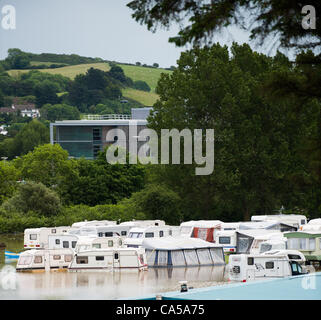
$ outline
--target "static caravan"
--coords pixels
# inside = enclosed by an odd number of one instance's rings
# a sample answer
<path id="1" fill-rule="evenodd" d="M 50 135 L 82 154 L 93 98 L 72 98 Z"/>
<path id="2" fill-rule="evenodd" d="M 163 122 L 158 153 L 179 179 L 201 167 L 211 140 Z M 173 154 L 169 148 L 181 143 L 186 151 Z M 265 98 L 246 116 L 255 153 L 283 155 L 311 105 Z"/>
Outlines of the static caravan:
<path id="1" fill-rule="evenodd" d="M 162 238 L 166 237 L 179 235 L 179 231 L 178 227 L 168 226 L 164 226 L 160 227 L 156 226 L 148 226 L 150 227 L 140 228 L 132 228 L 129 233 L 127 238 L 125 238 L 124 243 L 127 247 L 130 247 L 137 248 L 142 245 L 143 240 L 146 238 Z"/>
<path id="2" fill-rule="evenodd" d="M 76 253 L 83 251 L 95 249 L 104 249 L 119 248 L 123 247 L 123 238 L 118 236 L 114 237 L 103 237 L 105 238 L 97 237 L 80 237 L 76 245 L 75 250 Z"/>
<path id="3" fill-rule="evenodd" d="M 48 248 L 51 249 L 66 249 L 70 248 L 74 250 L 75 250 L 77 244 L 80 238 L 81 239 L 91 239 L 96 237 L 95 235 L 93 236 L 81 236 L 74 234 L 65 234 L 61 235 L 49 235 L 48 240 Z"/>
<path id="4" fill-rule="evenodd" d="M 74 257 L 70 265 L 68 270 L 72 272 L 89 271 L 112 271 L 117 270 L 128 269 L 141 271 L 147 269 L 145 250 L 141 248 L 113 248 L 109 249 L 94 249 L 82 251 L 77 253 Z"/>
<path id="5" fill-rule="evenodd" d="M 308 222 L 309 223 L 305 225 L 300 228 L 300 230 L 307 232 L 312 231 L 319 231 L 321 234 L 321 218 L 317 218 L 319 219 L 313 219 Z"/>
<path id="6" fill-rule="evenodd" d="M 241 254 L 231 255 L 229 260 L 228 269 L 227 267 L 229 280 L 234 281 L 240 281 L 244 282 L 254 280 L 270 278 L 283 278 L 283 277 L 299 275 L 308 273 L 302 265 L 304 262 L 298 251 L 290 251 L 285 250 L 281 251 L 275 251 L 263 254 Z"/>
<path id="7" fill-rule="evenodd" d="M 97 228 L 99 228 L 99 226 L 82 226 L 78 228 L 73 228 L 69 231 L 69 235 L 70 234 L 81 236 L 98 236 L 98 233 Z"/>
<path id="8" fill-rule="evenodd" d="M 157 226 L 165 226 L 166 224 L 164 220 L 134 220 L 130 221 L 127 221 L 120 223 L 120 225 L 125 226 L 140 227 Z"/>
<path id="9" fill-rule="evenodd" d="M 251 217 L 251 221 L 255 222 L 266 221 L 272 221 L 270 220 L 277 221 L 283 223 L 287 225 L 290 225 L 296 228 L 295 232 L 297 230 L 302 226 L 303 226 L 307 224 L 307 220 L 306 216 L 302 215 L 294 214 L 281 214 L 277 215 L 256 215 Z"/>
<path id="10" fill-rule="evenodd" d="M 248 253 L 254 254 L 259 253 L 260 249 L 260 244 L 268 240 L 274 239 L 286 242 L 286 240 L 283 235 L 283 233 L 277 230 L 268 230 L 261 229 L 257 230 L 240 230 L 236 232 L 236 253 L 240 254 L 243 253 L 250 254 Z"/>
<path id="11" fill-rule="evenodd" d="M 48 236 L 51 235 L 59 235 L 66 234 L 70 231 L 70 227 L 56 227 L 48 228 L 42 227 L 44 228 L 37 228 L 25 229 L 24 234 L 24 248 L 27 249 L 34 249 L 32 248 L 41 249 L 47 249 L 48 247 Z"/>
<path id="12" fill-rule="evenodd" d="M 311 262 L 320 264 L 321 258 L 321 231 L 300 231 L 296 232 L 288 232 L 283 234 L 287 239 L 287 248 L 289 249 L 298 250 L 305 255 L 306 259 L 309 263 Z"/>
<path id="13" fill-rule="evenodd" d="M 255 230 L 259 229 L 268 230 L 278 230 L 282 232 L 291 231 L 296 231 L 297 227 L 292 226 L 279 221 L 267 220 L 269 221 L 265 221 L 253 222 L 254 221 L 248 222 L 244 222 L 240 223 L 239 230 Z"/>
<path id="14" fill-rule="evenodd" d="M 183 222 L 181 223 L 179 228 L 181 236 L 185 236 L 195 238 L 199 238 L 206 241 L 210 242 L 214 242 L 215 240 L 215 233 L 217 230 L 221 230 L 221 226 L 223 222 L 219 220 L 199 220 L 197 221 L 191 221 Z"/>
<path id="15" fill-rule="evenodd" d="M 220 230 L 222 231 L 217 231 L 215 234 L 215 243 L 219 245 L 223 246 L 224 252 L 227 253 L 232 253 L 236 252 L 236 230 L 232 231 L 234 230 Z"/>
<path id="16" fill-rule="evenodd" d="M 225 265 L 225 261 L 223 247 L 208 242 L 201 239 L 193 238 L 180 237 L 171 237 L 155 239 L 144 239 L 142 245 L 145 248 L 146 252 L 148 266 L 156 268 L 163 267 L 171 268 L 174 267 L 193 267 L 221 265 Z"/>
<path id="17" fill-rule="evenodd" d="M 58 271 L 67 270 L 67 269 L 73 258 L 73 250 L 69 249 L 51 249 L 53 250 L 45 249 L 32 249 L 21 253 L 18 261 L 16 267 L 16 271 L 30 271 L 34 272 L 51 271 Z"/>
<path id="18" fill-rule="evenodd" d="M 133 226 L 130 224 L 126 225 L 120 224 L 119 225 L 103 226 L 98 226 L 97 229 L 97 236 L 100 237 L 112 237 L 116 236 L 127 237 L 129 232 L 134 226 Z"/>
<path id="19" fill-rule="evenodd" d="M 103 220 L 97 221 L 99 220 L 93 220 L 91 221 L 84 221 L 73 223 L 72 226 L 74 228 L 78 228 L 88 226 L 98 226 L 111 225 L 115 225 L 118 223 L 115 221 Z"/>

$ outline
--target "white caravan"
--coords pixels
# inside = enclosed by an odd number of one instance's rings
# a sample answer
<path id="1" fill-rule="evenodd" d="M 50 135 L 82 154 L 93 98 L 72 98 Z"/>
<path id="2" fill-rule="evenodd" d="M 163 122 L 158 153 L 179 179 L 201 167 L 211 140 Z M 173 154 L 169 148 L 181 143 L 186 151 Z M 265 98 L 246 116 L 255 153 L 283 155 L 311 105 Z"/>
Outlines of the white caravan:
<path id="1" fill-rule="evenodd" d="M 109 249 L 94 249 L 82 251 L 77 253 L 74 257 L 68 269 L 68 270 L 72 272 L 89 271 L 112 271 L 125 269 L 130 270 L 137 270 L 139 271 L 146 270 L 148 266 L 147 265 L 145 250 L 141 248 L 111 248 Z"/>
<path id="2" fill-rule="evenodd" d="M 215 242 L 218 246 L 219 245 L 223 246 L 224 252 L 227 253 L 232 253 L 236 252 L 236 242 L 237 244 L 236 230 L 225 230 L 221 231 L 217 231 L 215 234 Z"/>
<path id="3" fill-rule="evenodd" d="M 180 235 L 183 236 L 197 238 L 210 242 L 214 242 L 215 237 L 215 233 L 216 231 L 221 229 L 221 224 L 222 226 L 223 222 L 219 220 L 199 220 L 195 221 L 191 220 L 193 221 L 182 222 L 179 227 L 180 233 Z"/>
<path id="4" fill-rule="evenodd" d="M 78 228 L 88 226 L 97 226 L 112 225 L 116 225 L 117 222 L 115 221 L 103 220 L 99 220 L 101 221 L 95 220 L 90 221 L 84 220 L 86 221 L 77 222 L 73 223 L 72 226 L 74 228 Z"/>
<path id="5" fill-rule="evenodd" d="M 264 242 L 272 239 L 282 241 L 286 244 L 286 239 L 283 235 L 283 233 L 278 230 L 271 230 L 257 229 L 255 230 L 242 230 L 236 231 L 236 253 L 238 254 L 243 253 L 250 254 L 259 254 L 260 250 L 260 245 Z"/>
<path id="6" fill-rule="evenodd" d="M 304 274 L 308 272 L 303 265 L 305 259 L 299 252 L 294 250 L 279 250 L 281 251 L 266 252 L 263 254 L 241 254 L 231 255 L 229 259 L 228 272 L 229 280 L 234 281 L 240 281 L 244 282 L 254 280 L 270 278 L 279 278 Z"/>
<path id="7" fill-rule="evenodd" d="M 179 229 L 178 227 L 168 226 L 148 226 L 150 227 L 140 228 L 132 228 L 129 233 L 127 238 L 125 238 L 124 243 L 127 247 L 137 248 L 142 245 L 143 240 L 146 238 L 160 238 L 179 235 Z"/>
<path id="8" fill-rule="evenodd" d="M 239 230 L 254 230 L 258 229 L 271 230 L 278 230 L 282 232 L 291 231 L 296 231 L 297 227 L 275 220 L 269 220 L 265 221 L 256 221 L 244 222 L 240 223 Z"/>
<path id="9" fill-rule="evenodd" d="M 297 228 L 297 230 L 302 226 L 307 224 L 307 220 L 306 216 L 297 214 L 279 214 L 277 215 L 255 215 L 251 217 L 251 221 L 256 222 L 265 221 L 269 221 L 274 220 L 272 221 L 277 221 L 284 224 L 293 226 Z"/>
<path id="10" fill-rule="evenodd" d="M 321 231 L 321 218 L 316 218 L 318 219 L 313 219 L 308 222 L 309 223 L 305 225 L 300 228 L 300 230 L 307 232 L 312 231 Z"/>
<path id="11" fill-rule="evenodd" d="M 59 227 L 45 228 L 47 227 L 37 228 L 25 229 L 24 234 L 24 248 L 27 249 L 47 249 L 48 247 L 48 236 L 51 235 L 59 235 L 66 234 L 70 231 L 71 227 L 66 227 L 62 226 L 64 227 Z"/>
<path id="12" fill-rule="evenodd" d="M 97 237 L 80 237 L 76 245 L 75 250 L 76 253 L 83 251 L 85 251 L 95 249 L 106 249 L 119 248 L 123 247 L 123 238 L 118 236 L 114 237 L 103 237 L 105 238 Z"/>
<path id="13" fill-rule="evenodd" d="M 39 272 L 48 271 L 66 271 L 73 258 L 73 250 L 69 249 L 51 249 L 53 250 L 45 249 L 33 249 L 22 252 L 20 255 L 16 266 L 16 270 L 19 271 Z"/>

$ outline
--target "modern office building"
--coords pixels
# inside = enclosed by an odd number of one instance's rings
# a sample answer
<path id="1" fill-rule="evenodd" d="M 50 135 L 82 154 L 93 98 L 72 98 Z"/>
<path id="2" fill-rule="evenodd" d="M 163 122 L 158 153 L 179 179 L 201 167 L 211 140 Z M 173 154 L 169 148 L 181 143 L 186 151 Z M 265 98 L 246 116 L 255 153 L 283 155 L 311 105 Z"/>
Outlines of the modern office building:
<path id="1" fill-rule="evenodd" d="M 59 144 L 64 149 L 68 151 L 70 157 L 92 159 L 96 158 L 97 154 L 107 146 L 116 142 L 126 146 L 126 151 L 129 152 L 129 146 L 130 142 L 136 141 L 138 151 L 141 146 L 146 145 L 146 141 L 138 141 L 139 134 L 143 129 L 147 128 L 147 118 L 152 108 L 137 108 L 131 110 L 131 115 L 90 115 L 82 120 L 70 120 L 56 121 L 50 124 L 50 140 L 51 144 Z M 146 155 L 148 155 L 148 148 L 146 148 Z"/>

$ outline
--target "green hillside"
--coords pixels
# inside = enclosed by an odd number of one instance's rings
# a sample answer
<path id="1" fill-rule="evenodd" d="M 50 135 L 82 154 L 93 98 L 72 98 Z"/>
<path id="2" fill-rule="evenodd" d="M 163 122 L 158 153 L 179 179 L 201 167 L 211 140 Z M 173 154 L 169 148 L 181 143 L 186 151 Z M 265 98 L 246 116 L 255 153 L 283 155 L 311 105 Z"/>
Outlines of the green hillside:
<path id="1" fill-rule="evenodd" d="M 150 106 L 154 104 L 159 96 L 155 92 L 156 85 L 160 77 L 161 73 L 170 73 L 173 71 L 162 69 L 145 67 L 121 64 L 117 64 L 124 70 L 126 76 L 130 77 L 134 81 L 141 80 L 146 82 L 150 87 L 152 91 L 150 92 L 141 91 L 130 88 L 123 89 L 123 93 L 124 97 L 132 99 L 141 103 L 144 105 Z M 40 72 L 45 72 L 51 74 L 60 74 L 69 78 L 73 79 L 79 74 L 85 74 L 87 70 L 93 67 L 105 71 L 109 71 L 111 66 L 107 63 L 92 63 L 90 64 L 83 64 L 68 66 L 52 69 L 39 69 Z M 25 69 L 27 70 L 9 70 L 8 72 L 11 76 L 15 77 L 22 73 L 27 72 L 31 70 Z M 51 62 L 41 62 L 41 64 L 51 64 Z M 32 65 L 36 65 L 40 62 L 31 62 Z"/>

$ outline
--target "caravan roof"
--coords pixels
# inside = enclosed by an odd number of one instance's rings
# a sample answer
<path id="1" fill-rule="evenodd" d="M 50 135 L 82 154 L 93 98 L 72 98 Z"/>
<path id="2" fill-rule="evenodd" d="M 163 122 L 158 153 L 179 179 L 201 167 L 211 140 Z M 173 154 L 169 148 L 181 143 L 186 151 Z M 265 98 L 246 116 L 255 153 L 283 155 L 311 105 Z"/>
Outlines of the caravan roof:
<path id="1" fill-rule="evenodd" d="M 191 221 L 183 222 L 180 225 L 180 227 L 187 227 L 187 226 L 203 228 L 210 228 L 215 227 L 223 223 L 222 221 L 218 220 L 195 220 L 197 221 L 192 220 Z"/>
<path id="2" fill-rule="evenodd" d="M 202 248 L 217 247 L 222 247 L 198 238 L 190 238 L 182 237 L 176 236 L 178 237 L 155 238 L 145 238 L 142 243 L 142 246 L 147 249 L 169 250 L 192 249 Z"/>

